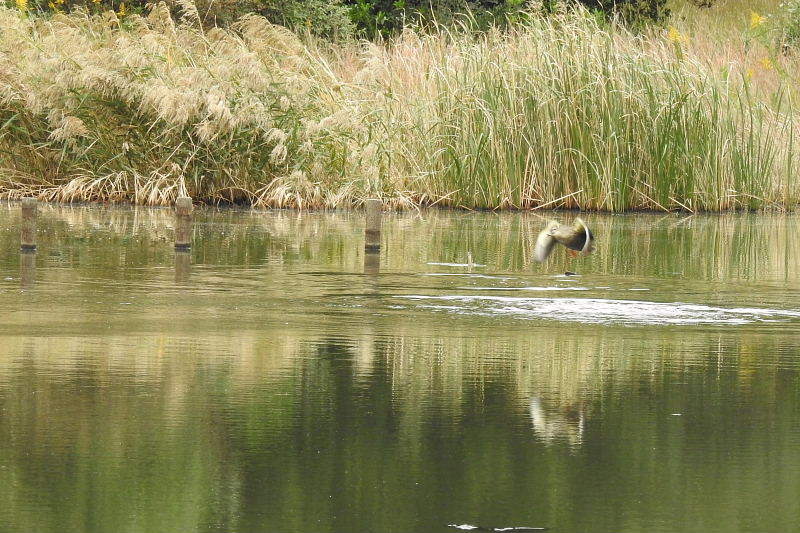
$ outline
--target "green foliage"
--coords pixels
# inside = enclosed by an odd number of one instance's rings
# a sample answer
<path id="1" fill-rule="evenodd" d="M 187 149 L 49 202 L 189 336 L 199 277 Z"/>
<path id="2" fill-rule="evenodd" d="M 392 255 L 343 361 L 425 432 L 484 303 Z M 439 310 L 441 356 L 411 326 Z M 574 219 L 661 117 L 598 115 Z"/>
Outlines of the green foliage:
<path id="1" fill-rule="evenodd" d="M 289 27 L 294 29 L 305 28 L 313 34 L 331 38 L 338 38 L 351 36 L 354 31 L 354 25 L 350 18 L 349 9 L 339 0 L 284 0 L 277 2 L 270 0 L 258 0 L 253 2 L 255 7 L 253 11 L 264 16 L 269 20 Z"/>
<path id="2" fill-rule="evenodd" d="M 484 29 L 490 26 L 516 22 L 538 7 L 551 12 L 562 6 L 579 3 L 602 17 L 617 17 L 631 25 L 662 21 L 667 15 L 666 0 L 506 0 L 230 0 L 194 0 L 201 20 L 206 27 L 227 26 L 246 14 L 253 13 L 264 16 L 270 21 L 290 28 L 333 39 L 346 38 L 355 35 L 370 39 L 395 35 L 405 26 L 412 25 L 419 27 L 452 27 L 467 19 L 471 28 Z M 147 13 L 150 0 L 16 0 L 7 0 L 7 5 L 24 4 L 29 12 L 70 12 L 78 10 L 94 13 L 112 10 L 122 16 Z M 180 17 L 182 8 L 189 0 L 169 0 L 168 4 L 176 19 Z"/>
<path id="3" fill-rule="evenodd" d="M 591 10 L 606 17 L 618 17 L 626 23 L 634 25 L 663 21 L 669 13 L 666 0 L 543 0 L 539 2 L 532 2 L 524 0 L 441 0 L 434 2 L 427 0 L 343 0 L 350 8 L 350 15 L 359 32 L 370 39 L 378 35 L 389 35 L 397 32 L 410 22 L 426 25 L 433 23 L 440 25 L 449 26 L 467 13 L 476 27 L 484 28 L 492 24 L 504 25 L 507 21 L 514 22 L 539 4 L 545 11 L 555 11 L 560 6 L 579 3 Z"/>
<path id="4" fill-rule="evenodd" d="M 343 4 L 341 0 L 283 0 L 279 1 L 269 0 L 194 0 L 205 26 L 228 26 L 246 14 L 253 13 L 263 16 L 271 22 L 285 26 L 301 33 L 306 32 L 335 40 L 350 37 L 354 34 L 355 26 L 350 18 L 349 8 Z M 177 0 L 172 0 L 172 7 L 180 9 Z"/>
<path id="5" fill-rule="evenodd" d="M 591 10 L 597 10 L 612 16 L 619 16 L 624 22 L 634 25 L 663 21 L 669 13 L 667 6 L 667 0 L 578 0 Z"/>
<path id="6" fill-rule="evenodd" d="M 335 39 L 351 37 L 355 31 L 355 25 L 350 17 L 351 9 L 343 4 L 342 0 L 282 0 L 278 2 L 270 0 L 168 0 L 167 3 L 176 21 L 180 18 L 186 6 L 195 4 L 200 19 L 207 28 L 215 26 L 228 26 L 246 14 L 253 13 L 263 16 L 273 23 L 280 24 L 300 32 L 307 31 L 315 35 Z M 134 14 L 145 14 L 150 11 L 149 5 L 159 3 L 147 0 L 15 0 L 7 2 L 10 8 L 23 6 L 30 13 L 67 13 L 79 11 L 94 13 L 113 11 L 121 18 Z"/>
<path id="7" fill-rule="evenodd" d="M 787 0 L 780 5 L 778 13 L 773 19 L 778 35 L 778 44 L 785 53 L 796 48 L 800 42 L 800 0 Z"/>
<path id="8" fill-rule="evenodd" d="M 387 36 L 397 32 L 410 23 L 426 26 L 432 24 L 450 26 L 467 14 L 478 27 L 485 27 L 494 23 L 504 24 L 509 19 L 513 20 L 526 10 L 528 3 L 523 0 L 441 0 L 434 2 L 427 0 L 344 0 L 350 7 L 351 18 L 362 35 L 368 38 L 373 38 L 379 35 Z"/>
<path id="9" fill-rule="evenodd" d="M 123 15 L 136 13 L 137 14 L 141 13 L 145 10 L 147 1 L 141 0 L 25 0 L 21 1 L 17 0 L 5 1 L 7 6 L 16 8 L 27 11 L 29 13 L 66 13 L 78 11 L 82 11 L 92 13 L 111 11 L 117 12 Z"/>

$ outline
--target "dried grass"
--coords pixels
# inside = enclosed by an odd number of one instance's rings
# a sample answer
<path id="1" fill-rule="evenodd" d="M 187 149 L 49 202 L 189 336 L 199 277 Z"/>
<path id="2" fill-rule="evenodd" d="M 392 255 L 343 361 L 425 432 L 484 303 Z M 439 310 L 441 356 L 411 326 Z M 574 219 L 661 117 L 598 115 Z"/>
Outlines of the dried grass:
<path id="1" fill-rule="evenodd" d="M 391 207 L 404 208 L 427 204 L 485 208 L 575 207 L 610 211 L 634 208 L 708 210 L 796 205 L 800 193 L 794 175 L 795 127 L 780 78 L 763 91 L 745 77 L 749 59 L 727 63 L 724 74 L 698 49 L 672 43 L 661 33 L 642 38 L 618 28 L 602 28 L 581 12 L 538 18 L 505 32 L 422 35 L 408 30 L 387 45 L 364 43 L 335 46 L 306 41 L 251 14 L 227 29 L 204 30 L 192 2 L 184 0 L 180 22 L 175 23 L 161 2 L 146 17 L 74 14 L 41 19 L 0 7 L 0 196 L 36 195 L 45 200 L 131 202 L 161 206 L 186 193 L 202 201 L 245 203 L 261 207 L 330 208 L 356 205 L 377 194 Z"/>

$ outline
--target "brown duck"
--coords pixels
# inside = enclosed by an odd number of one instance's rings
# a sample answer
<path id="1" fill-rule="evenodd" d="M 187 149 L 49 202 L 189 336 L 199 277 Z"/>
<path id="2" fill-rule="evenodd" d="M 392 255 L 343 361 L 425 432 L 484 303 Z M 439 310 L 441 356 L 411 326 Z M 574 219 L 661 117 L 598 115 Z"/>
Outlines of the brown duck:
<path id="1" fill-rule="evenodd" d="M 545 229 L 540 232 L 537 239 L 534 251 L 534 260 L 538 262 L 543 262 L 548 258 L 556 244 L 559 243 L 571 250 L 577 251 L 582 255 L 588 255 L 594 250 L 594 237 L 592 233 L 580 217 L 577 216 L 572 226 L 563 225 L 554 220 L 549 221 Z"/>

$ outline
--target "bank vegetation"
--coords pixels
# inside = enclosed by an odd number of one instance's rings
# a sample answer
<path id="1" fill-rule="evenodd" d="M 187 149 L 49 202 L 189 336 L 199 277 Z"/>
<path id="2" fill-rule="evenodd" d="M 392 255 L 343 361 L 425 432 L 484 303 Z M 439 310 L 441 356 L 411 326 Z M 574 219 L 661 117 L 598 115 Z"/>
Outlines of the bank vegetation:
<path id="1" fill-rule="evenodd" d="M 410 27 L 381 41 L 331 41 L 293 32 L 251 13 L 224 27 L 208 27 L 194 4 L 181 1 L 178 19 L 163 2 L 143 14 L 83 11 L 38 15 L 16 6 L 0 9 L 0 195 L 13 198 L 30 194 L 49 201 L 98 201 L 164 205 L 185 194 L 203 202 L 248 204 L 257 207 L 332 208 L 356 206 L 376 195 L 395 208 L 435 205 L 475 209 L 556 207 L 616 211 L 635 209 L 675 210 L 794 209 L 800 197 L 793 91 L 796 62 L 789 27 L 754 11 L 729 25 L 729 33 L 714 33 L 696 22 L 673 14 L 682 24 L 632 29 L 579 8 L 530 13 L 495 29 L 476 30 L 466 16 L 459 25 L 434 30 Z"/>

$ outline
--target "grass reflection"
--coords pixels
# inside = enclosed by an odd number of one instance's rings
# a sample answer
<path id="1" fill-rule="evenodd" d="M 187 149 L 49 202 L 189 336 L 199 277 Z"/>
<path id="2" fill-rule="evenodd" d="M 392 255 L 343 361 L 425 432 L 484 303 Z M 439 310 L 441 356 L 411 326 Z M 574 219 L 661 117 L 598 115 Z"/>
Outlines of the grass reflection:
<path id="1" fill-rule="evenodd" d="M 0 525 L 0 531 L 330 531 L 438 531 L 446 523 L 550 526 L 565 531 L 785 531 L 800 518 L 796 504 L 800 499 L 797 417 L 800 412 L 800 334 L 779 322 L 732 327 L 696 326 L 632 327 L 433 313 L 400 303 L 395 295 L 462 291 L 467 283 L 521 286 L 548 283 L 571 263 L 559 253 L 543 270 L 528 261 L 540 220 L 529 215 L 473 215 L 434 213 L 389 217 L 384 229 L 386 242 L 378 273 L 364 275 L 361 219 L 357 215 L 206 211 L 199 214 L 190 278 L 175 286 L 169 212 L 111 209 L 45 208 L 35 286 L 20 292 L 18 278 L 0 283 L 4 305 L 0 315 Z M 673 216 L 589 217 L 599 237 L 597 254 L 580 263 L 583 284 L 646 283 L 652 292 L 637 297 L 667 301 L 695 290 L 712 301 L 800 307 L 792 295 L 798 284 L 797 218 L 739 216 L 682 218 Z M 0 266 L 18 277 L 20 265 L 10 215 L 1 214 Z M 432 262 L 462 262 L 470 251 L 483 272 L 509 280 L 424 276 L 419 274 L 467 272 L 465 268 L 428 265 Z"/>

